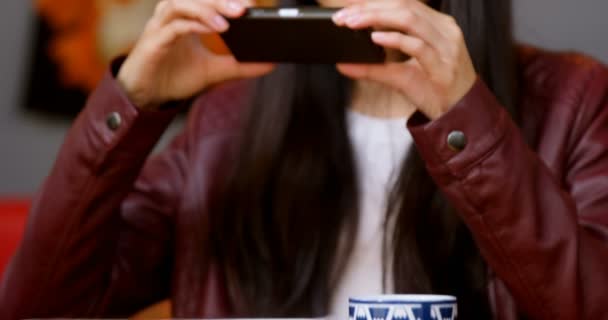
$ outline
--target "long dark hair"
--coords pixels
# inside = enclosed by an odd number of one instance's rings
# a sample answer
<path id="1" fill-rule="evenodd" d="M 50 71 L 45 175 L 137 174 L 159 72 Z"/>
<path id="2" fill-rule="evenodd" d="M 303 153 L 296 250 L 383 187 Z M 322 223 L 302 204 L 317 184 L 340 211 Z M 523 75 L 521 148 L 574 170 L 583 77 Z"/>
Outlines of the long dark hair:
<path id="1" fill-rule="evenodd" d="M 222 267 L 228 287 L 229 297 L 236 315 L 273 317 L 304 316 L 323 316 L 328 312 L 329 302 L 351 251 L 358 223 L 358 198 L 357 179 L 351 147 L 347 134 L 345 111 L 351 96 L 351 82 L 337 73 L 333 65 L 281 65 L 272 73 L 255 81 L 231 171 L 226 179 L 221 197 L 216 202 L 212 220 L 216 259 Z M 416 149 L 412 147 L 403 163 L 400 175 L 390 195 L 386 221 L 395 220 L 395 231 L 385 233 L 384 258 L 391 257 L 395 291 L 405 293 L 440 293 L 458 296 L 461 319 L 490 319 L 491 315 L 487 294 L 486 266 L 469 231 L 434 183 Z M 517 100 L 515 50 L 511 34 L 511 4 L 509 0 L 442 0 L 430 2 L 432 6 L 454 16 L 463 30 L 476 70 L 516 121 L 520 118 L 515 108 Z M 311 5 L 310 0 L 284 0 L 280 5 Z"/>

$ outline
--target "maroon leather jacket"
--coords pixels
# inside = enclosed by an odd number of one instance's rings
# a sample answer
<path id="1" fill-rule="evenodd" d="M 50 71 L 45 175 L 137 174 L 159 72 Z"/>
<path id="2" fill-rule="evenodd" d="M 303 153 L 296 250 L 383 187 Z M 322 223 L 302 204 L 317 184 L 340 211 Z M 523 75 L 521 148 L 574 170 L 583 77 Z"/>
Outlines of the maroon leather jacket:
<path id="1" fill-rule="evenodd" d="M 241 83 L 232 83 L 205 95 L 195 101 L 187 126 L 164 153 L 147 157 L 176 111 L 145 112 L 132 106 L 109 73 L 95 92 L 69 132 L 52 171 L 33 205 L 25 237 L 0 287 L 0 320 L 51 316 L 104 317 L 127 316 L 158 300 L 171 298 L 174 316 L 186 318 L 231 316 L 221 275 L 205 246 L 208 235 L 209 201 L 235 138 L 242 102 Z M 536 127 L 538 140 L 532 148 L 523 140 L 522 134 L 483 83 L 479 80 L 467 95 L 446 114 L 432 122 L 409 120 L 408 127 L 433 177 L 466 222 L 492 272 L 488 290 L 496 320 L 514 320 L 522 315 L 535 320 L 576 319 L 608 319 L 608 70 L 599 63 L 580 55 L 549 53 L 529 48 L 521 51 L 523 129 Z M 445 139 L 454 129 L 464 132 L 468 142 L 463 151 L 453 151 Z"/>

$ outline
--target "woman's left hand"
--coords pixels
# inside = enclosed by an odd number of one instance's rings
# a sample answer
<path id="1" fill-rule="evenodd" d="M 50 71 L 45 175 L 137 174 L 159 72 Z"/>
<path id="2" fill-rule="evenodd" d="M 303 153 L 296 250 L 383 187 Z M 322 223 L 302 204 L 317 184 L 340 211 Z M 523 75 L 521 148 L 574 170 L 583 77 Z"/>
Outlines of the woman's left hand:
<path id="1" fill-rule="evenodd" d="M 357 64 L 338 64 L 338 70 L 346 76 L 356 79 L 365 79 L 380 82 L 401 91 L 415 106 L 431 120 L 438 118 L 461 99 L 471 88 L 476 80 L 477 76 L 465 43 L 463 33 L 453 17 L 434 10 L 420 0 L 374 0 L 370 1 L 358 1 L 334 14 L 334 22 L 338 25 L 356 29 L 370 28 L 389 31 L 374 31 L 371 38 L 374 42 L 388 49 L 395 49 L 412 58 L 404 62 L 389 62 L 379 65 Z"/>

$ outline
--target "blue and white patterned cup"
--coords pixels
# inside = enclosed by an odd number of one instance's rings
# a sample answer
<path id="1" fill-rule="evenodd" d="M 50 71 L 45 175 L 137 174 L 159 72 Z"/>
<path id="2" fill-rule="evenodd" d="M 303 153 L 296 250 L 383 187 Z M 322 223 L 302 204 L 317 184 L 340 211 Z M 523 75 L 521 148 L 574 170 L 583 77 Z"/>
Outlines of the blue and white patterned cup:
<path id="1" fill-rule="evenodd" d="M 362 297 L 351 297 L 349 300 L 349 320 L 457 320 L 457 301 L 455 297 L 443 295 L 417 295 L 386 295 Z"/>

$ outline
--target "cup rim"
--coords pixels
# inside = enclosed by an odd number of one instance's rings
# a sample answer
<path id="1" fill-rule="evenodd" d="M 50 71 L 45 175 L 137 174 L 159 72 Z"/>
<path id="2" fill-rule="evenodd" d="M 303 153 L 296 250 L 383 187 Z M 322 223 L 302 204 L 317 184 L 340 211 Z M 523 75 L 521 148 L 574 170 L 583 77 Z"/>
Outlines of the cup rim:
<path id="1" fill-rule="evenodd" d="M 391 304 L 414 303 L 439 303 L 437 302 L 455 303 L 458 299 L 454 296 L 446 295 L 424 294 L 391 294 L 389 295 L 373 295 L 365 296 L 349 297 L 349 303 L 368 304 Z"/>

